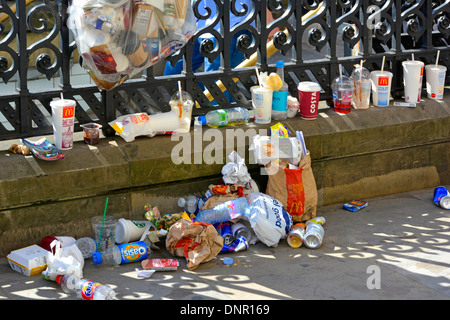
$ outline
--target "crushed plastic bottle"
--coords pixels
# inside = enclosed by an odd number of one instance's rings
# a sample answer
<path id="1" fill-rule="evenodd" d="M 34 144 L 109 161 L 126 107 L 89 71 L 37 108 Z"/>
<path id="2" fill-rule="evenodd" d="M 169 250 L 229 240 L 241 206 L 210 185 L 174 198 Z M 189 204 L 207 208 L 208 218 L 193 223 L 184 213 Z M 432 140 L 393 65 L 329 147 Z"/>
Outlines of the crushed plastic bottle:
<path id="1" fill-rule="evenodd" d="M 56 282 L 60 284 L 63 291 L 69 294 L 74 293 L 80 298 L 87 300 L 112 300 L 116 294 L 114 290 L 108 286 L 99 283 L 94 281 L 85 279 L 81 279 L 74 275 L 61 275 L 56 277 Z"/>
<path id="2" fill-rule="evenodd" d="M 287 241 L 290 247 L 294 248 L 298 248 L 302 245 L 304 236 L 305 234 L 305 225 L 302 223 L 296 223 L 292 228 L 289 233 L 287 237 Z"/>
<path id="3" fill-rule="evenodd" d="M 200 197 L 193 196 L 189 196 L 185 198 L 179 198 L 178 201 L 178 205 L 179 207 L 184 209 L 188 214 L 197 214 L 201 209 L 205 201 L 205 199 Z"/>
<path id="4" fill-rule="evenodd" d="M 239 107 L 235 107 L 236 108 L 214 110 L 206 113 L 205 116 L 199 116 L 198 119 L 199 123 L 203 125 L 207 125 L 214 128 L 218 127 L 234 125 L 243 124 L 249 122 L 249 111 L 245 108 Z"/>
<path id="5" fill-rule="evenodd" d="M 250 208 L 246 198 L 244 197 L 240 197 L 218 205 L 213 208 L 200 211 L 195 218 L 196 221 L 205 222 L 213 224 L 224 222 L 240 217 L 249 213 Z"/>

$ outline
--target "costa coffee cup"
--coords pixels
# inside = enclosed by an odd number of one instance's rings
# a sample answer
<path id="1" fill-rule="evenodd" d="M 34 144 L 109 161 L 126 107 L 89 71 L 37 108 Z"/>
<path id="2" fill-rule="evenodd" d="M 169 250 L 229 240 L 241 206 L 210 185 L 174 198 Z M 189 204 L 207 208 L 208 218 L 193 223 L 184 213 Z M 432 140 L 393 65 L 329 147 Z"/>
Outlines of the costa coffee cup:
<path id="1" fill-rule="evenodd" d="M 319 84 L 314 82 L 306 81 L 304 82 L 300 82 L 298 86 L 299 101 L 300 115 L 302 119 L 313 120 L 317 118 L 318 110 L 318 106 L 321 88 Z"/>

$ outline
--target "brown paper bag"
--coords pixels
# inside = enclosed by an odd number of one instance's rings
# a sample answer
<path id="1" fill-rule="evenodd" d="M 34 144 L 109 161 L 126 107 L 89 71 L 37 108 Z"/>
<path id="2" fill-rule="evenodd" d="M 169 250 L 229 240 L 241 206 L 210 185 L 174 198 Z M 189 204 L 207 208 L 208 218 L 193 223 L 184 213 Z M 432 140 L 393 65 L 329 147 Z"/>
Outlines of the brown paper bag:
<path id="1" fill-rule="evenodd" d="M 281 202 L 287 211 L 292 217 L 294 222 L 306 221 L 316 217 L 317 201 L 318 196 L 316 184 L 311 166 L 311 158 L 309 152 L 302 159 L 298 165 L 299 169 L 292 169 L 286 168 L 286 163 L 282 161 L 269 163 L 266 167 L 269 175 L 268 182 L 266 190 L 266 194 L 273 197 Z"/>
<path id="2" fill-rule="evenodd" d="M 184 256 L 187 260 L 187 267 L 191 270 L 197 268 L 200 263 L 206 262 L 216 257 L 223 247 L 223 238 L 218 233 L 212 224 L 195 221 L 194 222 L 183 219 L 179 219 L 169 230 L 169 232 L 166 237 L 166 248 L 172 255 L 182 257 Z"/>

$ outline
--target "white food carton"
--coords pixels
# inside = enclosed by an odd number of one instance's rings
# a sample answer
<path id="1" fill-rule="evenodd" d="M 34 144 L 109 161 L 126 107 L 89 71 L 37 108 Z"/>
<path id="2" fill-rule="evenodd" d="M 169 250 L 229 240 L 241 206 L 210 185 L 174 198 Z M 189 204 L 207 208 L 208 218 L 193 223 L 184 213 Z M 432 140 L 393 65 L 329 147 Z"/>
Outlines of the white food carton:
<path id="1" fill-rule="evenodd" d="M 11 251 L 7 258 L 10 265 L 12 269 L 18 272 L 27 276 L 31 276 L 39 274 L 47 268 L 46 258 L 49 252 L 37 245 L 31 245 L 17 250 Z"/>

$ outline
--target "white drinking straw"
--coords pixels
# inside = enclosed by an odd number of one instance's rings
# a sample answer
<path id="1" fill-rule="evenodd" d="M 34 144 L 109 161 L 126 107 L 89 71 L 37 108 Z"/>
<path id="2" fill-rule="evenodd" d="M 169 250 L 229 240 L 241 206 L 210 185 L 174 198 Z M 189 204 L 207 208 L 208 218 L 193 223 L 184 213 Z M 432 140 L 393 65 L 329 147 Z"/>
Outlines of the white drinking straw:
<path id="1" fill-rule="evenodd" d="M 257 75 L 257 80 L 259 84 L 260 87 L 262 87 L 262 85 L 258 69 L 259 68 L 255 67 L 256 77 Z"/>
<path id="2" fill-rule="evenodd" d="M 438 50 L 437 54 L 436 63 L 436 67 L 438 64 L 440 52 L 440 50 Z"/>
<path id="3" fill-rule="evenodd" d="M 382 73 L 384 71 L 385 61 L 385 56 L 383 56 L 382 64 L 381 71 Z"/>

